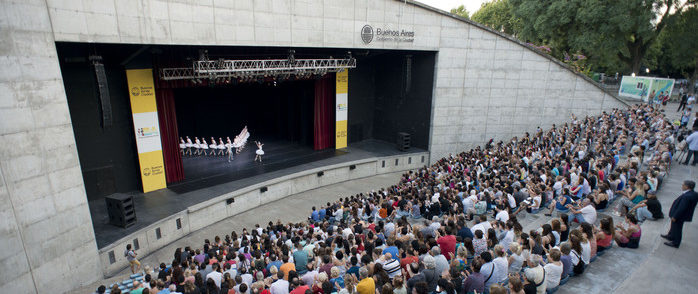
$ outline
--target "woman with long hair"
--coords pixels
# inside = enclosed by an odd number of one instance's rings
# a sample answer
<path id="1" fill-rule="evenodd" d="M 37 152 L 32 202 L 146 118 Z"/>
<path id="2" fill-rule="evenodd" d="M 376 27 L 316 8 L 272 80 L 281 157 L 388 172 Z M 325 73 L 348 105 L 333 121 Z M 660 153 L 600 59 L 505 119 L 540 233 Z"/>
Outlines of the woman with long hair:
<path id="1" fill-rule="evenodd" d="M 597 249 L 597 253 L 600 253 L 607 249 L 611 248 L 613 239 L 615 235 L 615 229 L 613 223 L 613 219 L 610 217 L 605 217 L 600 220 L 600 226 L 598 231 L 596 234 Z"/>

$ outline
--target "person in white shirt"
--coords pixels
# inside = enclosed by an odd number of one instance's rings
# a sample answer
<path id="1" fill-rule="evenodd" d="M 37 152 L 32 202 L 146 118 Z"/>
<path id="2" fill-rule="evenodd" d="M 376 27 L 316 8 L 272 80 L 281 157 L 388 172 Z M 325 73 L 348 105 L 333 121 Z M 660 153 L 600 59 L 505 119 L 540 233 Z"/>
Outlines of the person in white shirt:
<path id="1" fill-rule="evenodd" d="M 221 282 L 223 275 L 220 271 L 220 267 L 218 263 L 214 263 L 212 266 L 212 272 L 206 275 L 205 281 L 206 279 L 207 281 L 210 277 L 212 279 L 218 288 L 220 288 Z"/>
<path id="2" fill-rule="evenodd" d="M 504 229 L 505 230 L 498 235 L 499 243 L 503 246 L 505 250 L 509 250 L 510 245 L 514 240 L 515 235 L 513 229 L 513 222 L 506 222 L 505 227 L 500 229 Z"/>
<path id="3" fill-rule="evenodd" d="M 505 223 L 509 220 L 509 215 L 503 204 L 499 204 L 496 208 L 497 213 L 496 214 L 495 220 Z"/>
<path id="4" fill-rule="evenodd" d="M 561 255 L 561 251 L 556 248 L 552 248 L 548 254 L 548 259 L 549 263 L 544 266 L 545 273 L 546 287 L 548 289 L 553 289 L 559 286 L 560 281 L 563 270 L 563 266 L 560 260 Z"/>
<path id="5" fill-rule="evenodd" d="M 569 223 L 571 223 L 576 219 L 580 223 L 586 222 L 592 224 L 596 223 L 597 214 L 596 209 L 591 205 L 591 201 L 587 198 L 583 198 L 581 206 L 583 207 L 581 209 L 577 209 L 573 207 L 570 207 L 570 214 L 568 218 Z"/>
<path id="6" fill-rule="evenodd" d="M 544 268 L 541 265 L 542 261 L 542 257 L 536 254 L 532 254 L 527 262 L 528 268 L 524 270 L 524 275 L 527 281 L 528 281 L 536 286 L 536 294 L 546 294 L 546 288 Z"/>
<path id="7" fill-rule="evenodd" d="M 479 219 L 479 223 L 475 224 L 471 229 L 472 232 L 476 232 L 474 231 L 479 230 L 483 232 L 484 233 L 488 231 L 492 226 L 491 225 L 487 220 L 487 216 L 485 215 L 480 215 Z"/>
<path id="8" fill-rule="evenodd" d="M 289 294 L 289 282 L 285 280 L 284 279 L 284 275 L 283 271 L 278 271 L 277 275 L 278 279 L 278 280 L 271 284 L 270 289 L 271 294 Z"/>
<path id="9" fill-rule="evenodd" d="M 506 250 L 502 245 L 499 244 L 494 246 L 494 253 L 496 257 L 493 261 L 495 268 L 492 279 L 496 282 L 501 282 L 507 279 L 508 273 L 508 268 L 509 266 L 507 257 Z"/>

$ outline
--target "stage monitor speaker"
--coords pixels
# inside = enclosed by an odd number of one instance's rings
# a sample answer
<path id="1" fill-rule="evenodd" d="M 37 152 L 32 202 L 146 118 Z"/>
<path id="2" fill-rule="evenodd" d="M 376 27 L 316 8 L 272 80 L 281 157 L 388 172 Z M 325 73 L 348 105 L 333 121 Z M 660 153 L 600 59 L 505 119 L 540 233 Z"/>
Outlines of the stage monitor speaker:
<path id="1" fill-rule="evenodd" d="M 268 191 L 268 189 L 265 185 L 265 187 L 260 188 L 260 193 L 264 193 L 264 192 Z"/>
<path id="2" fill-rule="evenodd" d="M 123 194 L 114 194 L 106 197 L 105 198 L 109 220 L 110 224 L 124 228 L 128 228 L 136 223 L 136 219 L 135 206 L 132 196 Z"/>
<path id="3" fill-rule="evenodd" d="M 317 173 L 317 177 L 320 177 L 324 175 L 324 171 L 321 171 Z"/>
<path id="4" fill-rule="evenodd" d="M 226 204 L 228 204 L 228 205 L 233 203 L 235 202 L 234 198 L 229 198 L 226 200 Z"/>
<path id="5" fill-rule="evenodd" d="M 356 169 L 356 165 L 351 165 L 350 164 L 349 169 L 352 170 Z"/>
<path id="6" fill-rule="evenodd" d="M 397 138 L 396 145 L 397 149 L 404 152 L 409 150 L 411 145 L 411 137 L 409 133 L 402 132 L 398 132 L 397 134 Z"/>

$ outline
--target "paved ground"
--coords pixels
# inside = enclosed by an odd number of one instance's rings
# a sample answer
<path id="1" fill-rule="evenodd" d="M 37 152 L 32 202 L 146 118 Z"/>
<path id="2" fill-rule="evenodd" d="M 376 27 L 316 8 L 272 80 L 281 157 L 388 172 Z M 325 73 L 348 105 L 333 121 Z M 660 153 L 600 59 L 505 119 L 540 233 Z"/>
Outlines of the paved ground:
<path id="1" fill-rule="evenodd" d="M 676 249 L 663 245 L 664 241 L 659 235 L 668 232 L 669 220 L 647 221 L 642 224 L 642 237 L 639 249 L 627 249 L 615 247 L 590 265 L 582 276 L 573 278 L 556 293 L 695 293 L 698 288 L 698 228 L 698 216 L 696 222 L 684 224 L 682 248 Z M 302 221 L 307 217 L 312 206 L 356 193 L 388 186 L 397 182 L 401 173 L 394 173 L 341 183 L 330 187 L 321 188 L 294 195 L 246 212 L 191 234 L 143 258 L 141 263 L 149 265 L 171 260 L 175 248 L 190 245 L 200 247 L 206 238 L 212 239 L 216 235 L 224 236 L 234 230 L 240 231 L 243 227 L 251 228 L 257 223 L 262 224 L 279 219 L 283 221 Z M 685 166 L 674 162 L 669 175 L 657 194 L 666 215 L 674 199 L 680 195 L 682 182 L 687 179 L 698 180 L 698 167 Z M 536 229 L 551 219 L 540 213 L 536 215 L 521 215 L 520 218 L 525 230 Z M 101 284 L 108 284 L 122 279 L 130 273 L 127 269 L 115 278 L 79 289 L 78 293 L 88 293 Z M 676 105 L 669 104 L 667 115 L 674 120 L 678 115 L 670 110 L 676 110 Z M 616 216 L 615 221 L 621 221 Z"/>

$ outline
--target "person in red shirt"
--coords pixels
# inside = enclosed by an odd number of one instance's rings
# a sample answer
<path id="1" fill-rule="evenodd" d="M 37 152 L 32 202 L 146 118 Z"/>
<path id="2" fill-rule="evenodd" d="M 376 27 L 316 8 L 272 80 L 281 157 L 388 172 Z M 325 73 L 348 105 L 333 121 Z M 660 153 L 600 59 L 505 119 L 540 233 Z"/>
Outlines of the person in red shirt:
<path id="1" fill-rule="evenodd" d="M 439 229 L 436 233 L 437 242 L 443 255 L 450 261 L 455 255 L 456 239 L 454 235 L 446 235 L 442 229 Z"/>
<path id="2" fill-rule="evenodd" d="M 411 263 L 417 263 L 419 262 L 419 258 L 417 252 L 414 250 L 410 248 L 409 247 L 407 252 L 402 251 L 402 257 L 400 261 L 400 265 L 401 267 L 404 271 L 403 272 L 406 276 L 405 280 L 409 280 L 410 277 L 407 268 Z"/>

